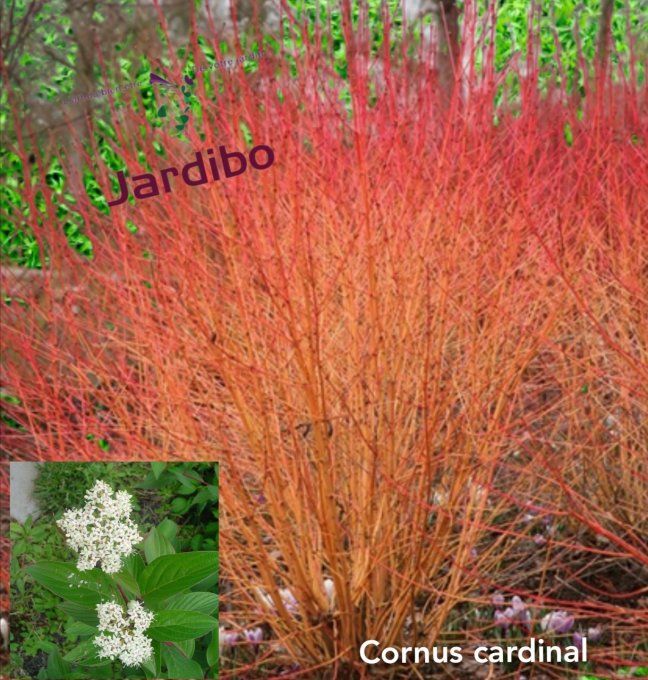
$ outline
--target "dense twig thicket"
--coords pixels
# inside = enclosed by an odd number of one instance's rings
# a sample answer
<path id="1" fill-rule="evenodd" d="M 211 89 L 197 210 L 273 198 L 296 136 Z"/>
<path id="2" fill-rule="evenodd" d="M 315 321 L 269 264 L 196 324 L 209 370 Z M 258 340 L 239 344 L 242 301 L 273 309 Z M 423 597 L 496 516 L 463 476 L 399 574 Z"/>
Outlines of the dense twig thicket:
<path id="1" fill-rule="evenodd" d="M 495 591 L 524 599 L 534 624 L 556 608 L 574 614 L 578 629 L 602 624 L 603 641 L 590 647 L 590 660 L 601 677 L 613 677 L 620 667 L 645 662 L 647 549 L 648 369 L 645 94 L 631 76 L 614 79 L 601 67 L 582 98 L 557 87 L 538 92 L 533 43 L 517 79 L 520 94 L 493 108 L 504 75 L 494 71 L 488 46 L 464 33 L 454 89 L 441 94 L 438 72 L 406 48 L 371 59 L 365 23 L 353 25 L 345 12 L 349 83 L 339 78 L 319 48 L 317 31 L 293 75 L 279 58 L 263 60 L 253 78 L 237 71 L 217 101 L 208 101 L 200 78 L 196 90 L 205 114 L 189 123 L 187 144 L 149 127 L 142 114 L 122 108 L 114 144 L 133 175 L 190 162 L 194 151 L 225 145 L 229 151 L 267 143 L 277 154 L 273 168 L 190 188 L 176 181 L 171 192 L 99 213 L 80 195 L 78 208 L 92 227 L 93 261 L 84 261 L 67 246 L 45 182 L 24 188 L 34 215 L 39 191 L 48 220 L 31 226 L 50 262 L 36 279 L 20 281 L 15 271 L 5 273 L 3 385 L 10 396 L 2 443 L 11 459 L 200 459 L 221 461 L 222 624 L 235 633 L 258 625 L 264 641 L 224 650 L 223 677 L 273 677 L 280 669 L 306 677 L 347 678 L 370 673 L 358 662 L 357 647 L 369 637 L 387 644 L 473 644 L 496 639 L 491 598 Z M 422 677 L 413 669 L 391 667 L 392 677 Z M 78 156 L 90 167 L 97 161 L 78 140 Z M 543 670 L 552 678 L 576 672 L 564 666 Z M 110 171 L 101 171 L 102 187 L 111 195 Z M 476 677 L 476 669 L 454 669 L 454 677 Z M 29 151 L 20 138 L 16 150 L 26 162 Z"/>

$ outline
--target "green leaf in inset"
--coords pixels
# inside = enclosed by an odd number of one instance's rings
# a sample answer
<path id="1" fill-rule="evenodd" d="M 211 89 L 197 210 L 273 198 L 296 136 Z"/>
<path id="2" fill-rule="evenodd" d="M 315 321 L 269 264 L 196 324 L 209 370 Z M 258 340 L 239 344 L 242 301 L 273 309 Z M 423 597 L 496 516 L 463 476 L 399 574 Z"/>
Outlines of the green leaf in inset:
<path id="1" fill-rule="evenodd" d="M 140 576 L 139 581 L 142 594 L 145 600 L 149 605 L 153 605 L 189 588 L 210 576 L 218 572 L 218 551 L 201 551 L 199 552 L 160 556 L 145 568 Z"/>
<path id="2" fill-rule="evenodd" d="M 218 571 L 214 572 L 216 573 L 211 574 L 207 577 L 195 585 L 195 590 L 202 592 L 209 592 L 213 590 L 215 585 L 218 583 L 219 577 Z"/>
<path id="3" fill-rule="evenodd" d="M 181 485 L 193 491 L 202 483 L 202 478 L 196 472 L 194 477 L 194 474 L 186 474 L 185 469 L 173 468 L 171 472 Z M 188 470 L 191 473 L 191 469 Z"/>
<path id="4" fill-rule="evenodd" d="M 127 572 L 137 579 L 146 566 L 139 552 L 135 552 L 125 559 L 122 570 Z"/>
<path id="5" fill-rule="evenodd" d="M 55 594 L 67 600 L 91 607 L 99 603 L 103 600 L 112 598 L 115 593 L 111 580 L 102 572 L 97 569 L 81 572 L 68 564 L 55 562 L 41 562 L 28 567 L 24 570 L 40 584 Z"/>
<path id="6" fill-rule="evenodd" d="M 218 632 L 215 630 L 207 647 L 207 652 L 206 656 L 207 662 L 210 667 L 215 667 L 218 665 L 219 653 L 218 641 L 217 638 Z"/>
<path id="7" fill-rule="evenodd" d="M 87 607 L 79 603 L 67 601 L 59 604 L 59 608 L 72 618 L 85 624 L 92 626 L 98 626 L 98 616 L 94 607 Z"/>
<path id="8" fill-rule="evenodd" d="M 61 655 L 58 649 L 49 654 L 47 664 L 47 674 L 49 680 L 65 680 L 70 677 L 72 669 L 71 665 L 61 657 Z"/>
<path id="9" fill-rule="evenodd" d="M 170 555 L 175 553 L 175 549 L 167 537 L 156 527 L 153 527 L 144 540 L 144 551 L 148 565 L 151 564 L 154 560 L 163 555 Z"/>
<path id="10" fill-rule="evenodd" d="M 196 611 L 205 614 L 214 614 L 218 609 L 218 594 L 207 592 L 191 592 L 189 593 L 175 595 L 165 601 L 164 605 L 166 609 L 189 611 Z"/>
<path id="11" fill-rule="evenodd" d="M 121 570 L 114 578 L 129 596 L 140 597 L 140 591 L 138 581 L 138 577 L 145 567 L 144 562 L 139 553 L 133 553 L 125 560 Z"/>
<path id="12" fill-rule="evenodd" d="M 152 462 L 151 465 L 152 471 L 156 479 L 158 479 L 167 466 L 167 463 L 161 462 Z M 166 107 L 161 107 L 164 108 Z"/>
<path id="13" fill-rule="evenodd" d="M 203 488 L 195 494 L 191 503 L 191 506 L 198 505 L 201 511 L 206 505 L 210 500 L 210 493 L 208 488 Z"/>
<path id="14" fill-rule="evenodd" d="M 67 631 L 68 635 L 79 636 L 84 636 L 97 635 L 98 633 L 97 627 L 89 624 L 78 621 L 76 621 L 68 626 Z"/>
<path id="15" fill-rule="evenodd" d="M 194 679 L 203 679 L 203 672 L 201 666 L 196 662 L 185 657 L 179 650 L 172 646 L 163 646 L 162 651 L 162 658 L 167 670 L 167 676 L 175 680 Z"/>
<path id="16" fill-rule="evenodd" d="M 173 499 L 171 505 L 171 509 L 174 513 L 178 514 L 182 514 L 186 510 L 189 505 L 189 501 L 185 498 L 177 497 Z"/>
<path id="17" fill-rule="evenodd" d="M 46 640 L 42 640 L 38 642 L 37 647 L 40 650 L 44 651 L 48 655 L 58 650 L 58 646 L 54 643 Z"/>
<path id="18" fill-rule="evenodd" d="M 147 677 L 154 678 L 159 677 L 156 673 L 156 667 L 155 656 L 151 655 L 145 662 L 141 664 L 142 668 L 147 671 Z"/>
<path id="19" fill-rule="evenodd" d="M 155 661 L 155 666 L 156 670 L 155 675 L 156 678 L 162 678 L 162 658 L 161 651 L 162 645 L 157 641 L 152 641 L 153 653 L 153 658 Z"/>
<path id="20" fill-rule="evenodd" d="M 205 614 L 179 610 L 164 610 L 156 612 L 153 622 L 147 630 L 147 635 L 153 639 L 162 642 L 174 642 L 194 639 L 200 637 L 218 628 L 218 620 Z"/>
<path id="21" fill-rule="evenodd" d="M 98 656 L 98 649 L 91 638 L 80 643 L 64 656 L 64 660 L 86 666 L 95 666 L 107 664 L 107 659 L 100 659 Z"/>
<path id="22" fill-rule="evenodd" d="M 186 657 L 190 659 L 193 657 L 195 650 L 195 639 L 190 639 L 192 640 L 178 641 L 173 643 L 184 655 Z"/>
<path id="23" fill-rule="evenodd" d="M 173 542 L 178 532 L 179 528 L 177 524 L 170 519 L 166 518 L 158 526 L 158 531 L 164 535 L 169 541 Z"/>

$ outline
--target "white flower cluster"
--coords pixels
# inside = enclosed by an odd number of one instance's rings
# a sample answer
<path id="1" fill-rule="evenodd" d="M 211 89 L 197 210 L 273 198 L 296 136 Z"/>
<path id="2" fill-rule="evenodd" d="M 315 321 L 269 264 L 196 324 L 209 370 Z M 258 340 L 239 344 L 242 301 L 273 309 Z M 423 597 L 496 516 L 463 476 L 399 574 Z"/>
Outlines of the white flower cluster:
<path id="1" fill-rule="evenodd" d="M 127 616 L 124 616 L 124 609 L 116 602 L 108 602 L 97 605 L 97 612 L 99 619 L 99 631 L 102 633 L 94 638 L 94 644 L 99 648 L 98 657 L 113 660 L 117 658 L 126 666 L 137 666 L 149 659 L 153 653 L 152 642 L 144 633 L 153 621 L 154 615 L 146 610 L 139 602 L 133 600 L 128 603 Z"/>
<path id="2" fill-rule="evenodd" d="M 69 545 L 79 553 L 77 568 L 82 571 L 92 569 L 98 564 L 106 573 L 117 573 L 121 568 L 122 558 L 132 553 L 134 544 L 142 540 L 134 523 L 130 518 L 132 496 L 124 491 L 119 491 L 115 494 L 110 486 L 102 481 L 97 481 L 92 489 L 85 493 L 86 505 L 81 508 L 67 510 L 57 524 L 65 534 Z"/>

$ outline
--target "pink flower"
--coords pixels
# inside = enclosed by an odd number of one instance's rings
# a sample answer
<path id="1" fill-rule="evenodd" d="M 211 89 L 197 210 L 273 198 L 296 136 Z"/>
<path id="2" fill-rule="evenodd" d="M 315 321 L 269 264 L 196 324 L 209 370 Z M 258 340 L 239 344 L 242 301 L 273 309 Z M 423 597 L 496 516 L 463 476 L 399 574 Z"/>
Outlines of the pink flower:
<path id="1" fill-rule="evenodd" d="M 525 604 L 519 596 L 514 596 L 511 601 L 511 604 L 516 614 L 525 610 L 526 608 Z"/>
<path id="2" fill-rule="evenodd" d="M 518 613 L 517 617 L 519 625 L 526 630 L 527 633 L 530 633 L 532 629 L 531 618 L 530 612 L 526 609 Z"/>
<path id="3" fill-rule="evenodd" d="M 297 601 L 291 590 L 288 588 L 282 588 L 279 592 L 283 603 L 288 612 L 292 614 L 296 614 L 298 612 L 299 606 Z"/>
<path id="4" fill-rule="evenodd" d="M 564 611 L 555 611 L 544 616 L 540 624 L 543 631 L 553 632 L 559 634 L 568 633 L 574 625 L 574 617 L 566 612 Z"/>
<path id="5" fill-rule="evenodd" d="M 527 606 L 519 596 L 514 596 L 511 601 L 511 606 L 507 607 L 504 611 L 498 610 L 494 611 L 494 620 L 496 625 L 505 630 L 512 625 L 517 625 L 531 633 L 532 628 L 530 612 L 527 610 Z M 504 598 L 499 594 L 495 594 L 492 601 L 503 602 Z"/>
<path id="6" fill-rule="evenodd" d="M 500 593 L 494 593 L 491 599 L 491 603 L 495 606 L 503 606 L 505 601 L 504 596 Z"/>
<path id="7" fill-rule="evenodd" d="M 219 628 L 219 649 L 222 650 L 223 648 L 230 647 L 234 646 L 238 642 L 239 636 L 237 632 L 233 631 L 229 631 L 223 628 Z"/>
<path id="8" fill-rule="evenodd" d="M 511 622 L 509 618 L 505 614 L 505 613 L 500 610 L 496 610 L 494 613 L 494 621 L 497 626 L 501 628 L 505 631 L 509 628 Z"/>
<path id="9" fill-rule="evenodd" d="M 258 627 L 244 631 L 244 635 L 248 643 L 255 647 L 262 641 L 264 636 L 262 628 Z"/>
<path id="10" fill-rule="evenodd" d="M 590 641 L 595 643 L 600 641 L 602 637 L 603 630 L 599 625 L 595 627 L 589 627 L 587 630 L 587 637 Z"/>

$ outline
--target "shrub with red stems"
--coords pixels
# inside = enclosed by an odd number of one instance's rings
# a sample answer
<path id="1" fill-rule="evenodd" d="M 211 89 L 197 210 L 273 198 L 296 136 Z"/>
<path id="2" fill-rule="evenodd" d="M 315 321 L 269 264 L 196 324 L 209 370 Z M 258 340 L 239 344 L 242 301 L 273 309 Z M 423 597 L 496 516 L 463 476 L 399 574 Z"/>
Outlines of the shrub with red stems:
<path id="1" fill-rule="evenodd" d="M 464 35 L 463 74 L 443 108 L 439 106 L 440 78 L 404 50 L 369 56 L 367 27 L 344 17 L 349 81 L 338 75 L 312 35 L 295 72 L 278 57 L 263 58 L 254 77 L 235 71 L 216 102 L 207 98 L 199 76 L 195 93 L 203 109 L 186 127 L 186 143 L 150 126 L 138 110 L 121 108 L 112 146 L 132 175 L 180 165 L 198 148 L 242 149 L 266 143 L 276 154 L 272 168 L 198 186 L 177 185 L 153 200 L 126 202 L 100 214 L 82 194 L 76 197 L 94 247 L 88 262 L 69 248 L 46 182 L 24 187 L 33 210 L 27 217 L 47 261 L 33 282 L 21 284 L 16 271 L 4 271 L 3 388 L 8 396 L 2 446 L 11 459 L 200 459 L 221 461 L 221 624 L 226 632 L 222 677 L 260 677 L 299 670 L 311 677 L 365 677 L 356 650 L 366 638 L 412 645 L 476 640 L 514 623 L 527 635 L 540 611 L 553 611 L 546 625 L 558 633 L 602 621 L 609 644 L 590 649 L 590 664 L 605 674 L 647 660 L 639 645 L 648 630 L 641 590 L 648 565 L 646 499 L 648 347 L 646 253 L 645 92 L 631 77 L 620 81 L 601 71 L 581 98 L 552 85 L 546 94 L 537 90 L 532 49 L 525 73 L 515 73 L 521 94 L 494 107 L 503 77 L 480 52 L 488 47 Z M 82 164 L 95 170 L 106 196 L 112 195 L 107 171 L 88 144 L 73 139 Z M 481 615 L 496 590 L 500 616 Z M 551 517 L 551 530 L 540 536 L 535 517 Z M 25 161 L 30 152 L 23 137 L 15 150 Z"/>

